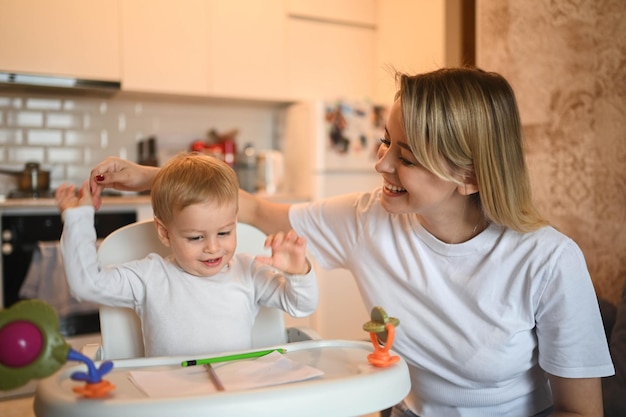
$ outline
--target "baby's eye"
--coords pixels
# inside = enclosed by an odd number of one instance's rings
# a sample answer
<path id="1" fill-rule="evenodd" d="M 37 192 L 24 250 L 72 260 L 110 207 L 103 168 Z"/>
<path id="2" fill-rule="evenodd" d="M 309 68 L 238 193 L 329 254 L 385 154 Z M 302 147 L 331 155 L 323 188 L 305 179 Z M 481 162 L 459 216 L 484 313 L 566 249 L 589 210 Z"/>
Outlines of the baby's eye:
<path id="1" fill-rule="evenodd" d="M 202 237 L 200 236 L 191 236 L 186 238 L 188 239 L 186 240 L 191 241 L 197 241 L 202 239 Z"/>
<path id="2" fill-rule="evenodd" d="M 220 232 L 219 231 L 218 236 L 228 236 L 233 232 L 229 231 L 225 231 L 227 232 Z"/>

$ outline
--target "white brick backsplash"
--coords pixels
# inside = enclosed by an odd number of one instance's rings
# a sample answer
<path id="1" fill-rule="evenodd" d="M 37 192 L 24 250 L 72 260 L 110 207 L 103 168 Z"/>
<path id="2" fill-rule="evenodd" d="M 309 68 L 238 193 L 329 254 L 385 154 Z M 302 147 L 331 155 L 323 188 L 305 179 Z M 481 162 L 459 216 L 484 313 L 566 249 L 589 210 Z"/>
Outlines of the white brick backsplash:
<path id="1" fill-rule="evenodd" d="M 90 165 L 81 165 L 79 166 L 68 166 L 66 171 L 68 179 L 69 178 L 75 179 L 71 182 L 78 186 L 80 186 L 84 180 L 89 179 L 90 172 L 93 167 Z"/>
<path id="2" fill-rule="evenodd" d="M 125 114 L 119 114 L 118 117 L 118 131 L 120 132 L 124 132 L 126 129 L 126 119 Z"/>
<path id="3" fill-rule="evenodd" d="M 39 112 L 29 111 L 19 111 L 17 112 L 9 113 L 9 123 L 12 123 L 18 126 L 27 127 L 43 127 L 43 113 Z"/>
<path id="4" fill-rule="evenodd" d="M 15 135 L 15 131 L 10 129 L 0 129 L 0 143 L 1 145 L 5 145 L 13 142 L 14 140 Z"/>
<path id="5" fill-rule="evenodd" d="M 159 154 L 162 158 L 187 149 L 195 139 L 208 139 L 209 130 L 214 129 L 221 133 L 235 129 L 239 131 L 236 140 L 239 147 L 251 142 L 259 149 L 273 148 L 277 142 L 275 136 L 278 129 L 275 125 L 281 110 L 279 106 L 240 102 L 235 103 L 147 97 L 138 99 L 115 96 L 107 99 L 91 97 L 60 96 L 0 92 L 0 161 L 4 167 L 23 169 L 24 163 L 30 160 L 40 162 L 43 168 L 51 171 L 51 187 L 56 188 L 61 182 L 69 182 L 78 185 L 87 178 L 92 167 L 110 155 L 136 160 L 137 142 L 150 136 L 156 137 Z M 0 193 L 8 184 L 0 182 Z"/>
<path id="6" fill-rule="evenodd" d="M 62 130 L 36 129 L 31 129 L 27 131 L 27 141 L 29 145 L 56 146 L 62 146 Z"/>
<path id="7" fill-rule="evenodd" d="M 82 117 L 73 114 L 53 113 L 47 113 L 45 119 L 45 126 L 52 128 L 78 128 L 82 126 Z"/>
<path id="8" fill-rule="evenodd" d="M 108 147 L 109 142 L 108 137 L 108 131 L 106 130 L 101 130 L 100 133 L 100 147 L 103 149 L 107 149 Z"/>
<path id="9" fill-rule="evenodd" d="M 9 150 L 8 156 L 11 162 L 21 163 L 25 163 L 31 161 L 37 161 L 39 162 L 44 161 L 45 149 L 41 147 L 14 147 Z"/>
<path id="10" fill-rule="evenodd" d="M 46 99 L 32 98 L 26 100 L 26 108 L 30 109 L 49 110 L 61 110 L 62 100 L 58 99 Z"/>
<path id="11" fill-rule="evenodd" d="M 83 146 L 96 147 L 100 146 L 100 133 L 91 131 L 77 131 L 72 130 L 68 131 L 65 131 L 64 136 L 65 137 L 64 144 L 68 146 Z"/>
<path id="12" fill-rule="evenodd" d="M 83 158 L 83 152 L 81 148 L 76 148 L 63 147 L 59 148 L 48 148 L 48 161 L 52 163 L 57 164 L 64 163 L 62 164 L 82 163 Z"/>

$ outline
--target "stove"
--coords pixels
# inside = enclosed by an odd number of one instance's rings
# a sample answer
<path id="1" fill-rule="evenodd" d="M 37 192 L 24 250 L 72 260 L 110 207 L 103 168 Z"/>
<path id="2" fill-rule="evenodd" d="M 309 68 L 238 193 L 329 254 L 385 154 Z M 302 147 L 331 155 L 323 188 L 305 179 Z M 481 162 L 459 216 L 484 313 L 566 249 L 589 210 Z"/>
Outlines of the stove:
<path id="1" fill-rule="evenodd" d="M 13 190 L 8 193 L 7 198 L 12 199 L 23 199 L 34 198 L 32 199 L 41 198 L 54 198 L 54 190 L 36 191 L 31 191 Z"/>

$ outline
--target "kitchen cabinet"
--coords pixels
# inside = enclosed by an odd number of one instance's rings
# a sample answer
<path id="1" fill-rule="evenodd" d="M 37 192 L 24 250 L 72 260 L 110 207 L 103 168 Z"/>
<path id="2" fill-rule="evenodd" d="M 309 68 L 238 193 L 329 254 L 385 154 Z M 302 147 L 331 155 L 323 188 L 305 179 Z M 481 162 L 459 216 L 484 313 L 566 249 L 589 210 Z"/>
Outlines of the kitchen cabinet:
<path id="1" fill-rule="evenodd" d="M 210 94 L 242 98 L 284 100 L 288 94 L 286 59 L 286 14 L 283 0 L 211 0 L 209 17 L 210 39 L 209 59 L 210 71 Z"/>
<path id="2" fill-rule="evenodd" d="M 119 26 L 119 10 L 117 1 L 103 0 L 53 0 L 2 0 L 0 15 L 0 70 L 14 72 L 70 76 L 80 78 L 113 81 L 120 81 Z"/>
<path id="3" fill-rule="evenodd" d="M 122 88 L 127 91 L 149 92 L 254 99 L 271 99 L 282 98 L 286 95 L 284 39 L 284 11 L 283 0 L 248 1 L 244 0 L 182 0 L 175 2 L 168 0 L 121 0 L 122 18 L 122 55 L 123 71 Z"/>
<path id="4" fill-rule="evenodd" d="M 322 98 L 343 98 L 370 99 L 374 91 L 374 81 L 376 37 L 376 0 L 321 0 L 312 2 L 305 0 L 288 0 L 287 5 L 288 20 L 287 33 L 287 63 L 290 94 L 297 99 Z"/>
<path id="5" fill-rule="evenodd" d="M 448 65 L 446 58 L 446 8 L 451 0 L 377 0 L 377 15 L 376 68 L 374 77 L 375 87 L 374 101 L 386 105 L 391 104 L 396 90 L 394 75 L 391 69 L 414 74 L 433 70 Z"/>
<path id="6" fill-rule="evenodd" d="M 290 18 L 288 22 L 287 50 L 290 87 L 291 95 L 298 99 L 317 98 L 335 98 L 368 99 L 372 97 L 374 86 L 376 32 L 373 28 L 339 24 L 312 20 Z"/>
<path id="7" fill-rule="evenodd" d="M 181 0 L 174 2 L 170 0 L 121 0 L 122 58 L 122 89 L 127 91 L 190 95 L 205 95 L 209 93 L 208 84 L 209 75 L 208 6 L 207 0 Z"/>
<path id="8" fill-rule="evenodd" d="M 308 0 L 288 0 L 288 14 L 293 17 L 332 21 L 358 25 L 363 25 L 373 27 L 376 23 L 376 0 L 318 0 L 314 1 Z"/>

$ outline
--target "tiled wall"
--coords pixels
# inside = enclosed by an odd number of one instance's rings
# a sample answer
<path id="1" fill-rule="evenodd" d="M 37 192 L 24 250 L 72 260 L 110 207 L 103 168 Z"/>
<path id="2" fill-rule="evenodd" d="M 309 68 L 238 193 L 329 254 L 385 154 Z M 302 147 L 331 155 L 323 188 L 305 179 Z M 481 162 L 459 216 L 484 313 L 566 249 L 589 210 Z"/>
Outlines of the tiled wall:
<path id="1" fill-rule="evenodd" d="M 79 184 L 88 177 L 90 169 L 100 161 L 111 155 L 137 160 L 137 141 L 152 135 L 156 136 L 158 143 L 160 162 L 178 151 L 186 150 L 194 139 L 206 139 L 208 130 L 213 129 L 223 132 L 238 128 L 237 143 L 241 146 L 251 141 L 258 149 L 276 148 L 279 140 L 281 111 L 278 105 L 260 103 L 200 101 L 196 99 L 177 99 L 145 97 L 129 99 L 121 94 L 108 98 L 91 96 L 12 93 L 0 92 L 0 168 L 21 171 L 27 161 L 39 162 L 42 169 L 50 171 L 52 189 L 66 181 Z M 17 188 L 16 177 L 0 174 L 0 196 Z"/>

